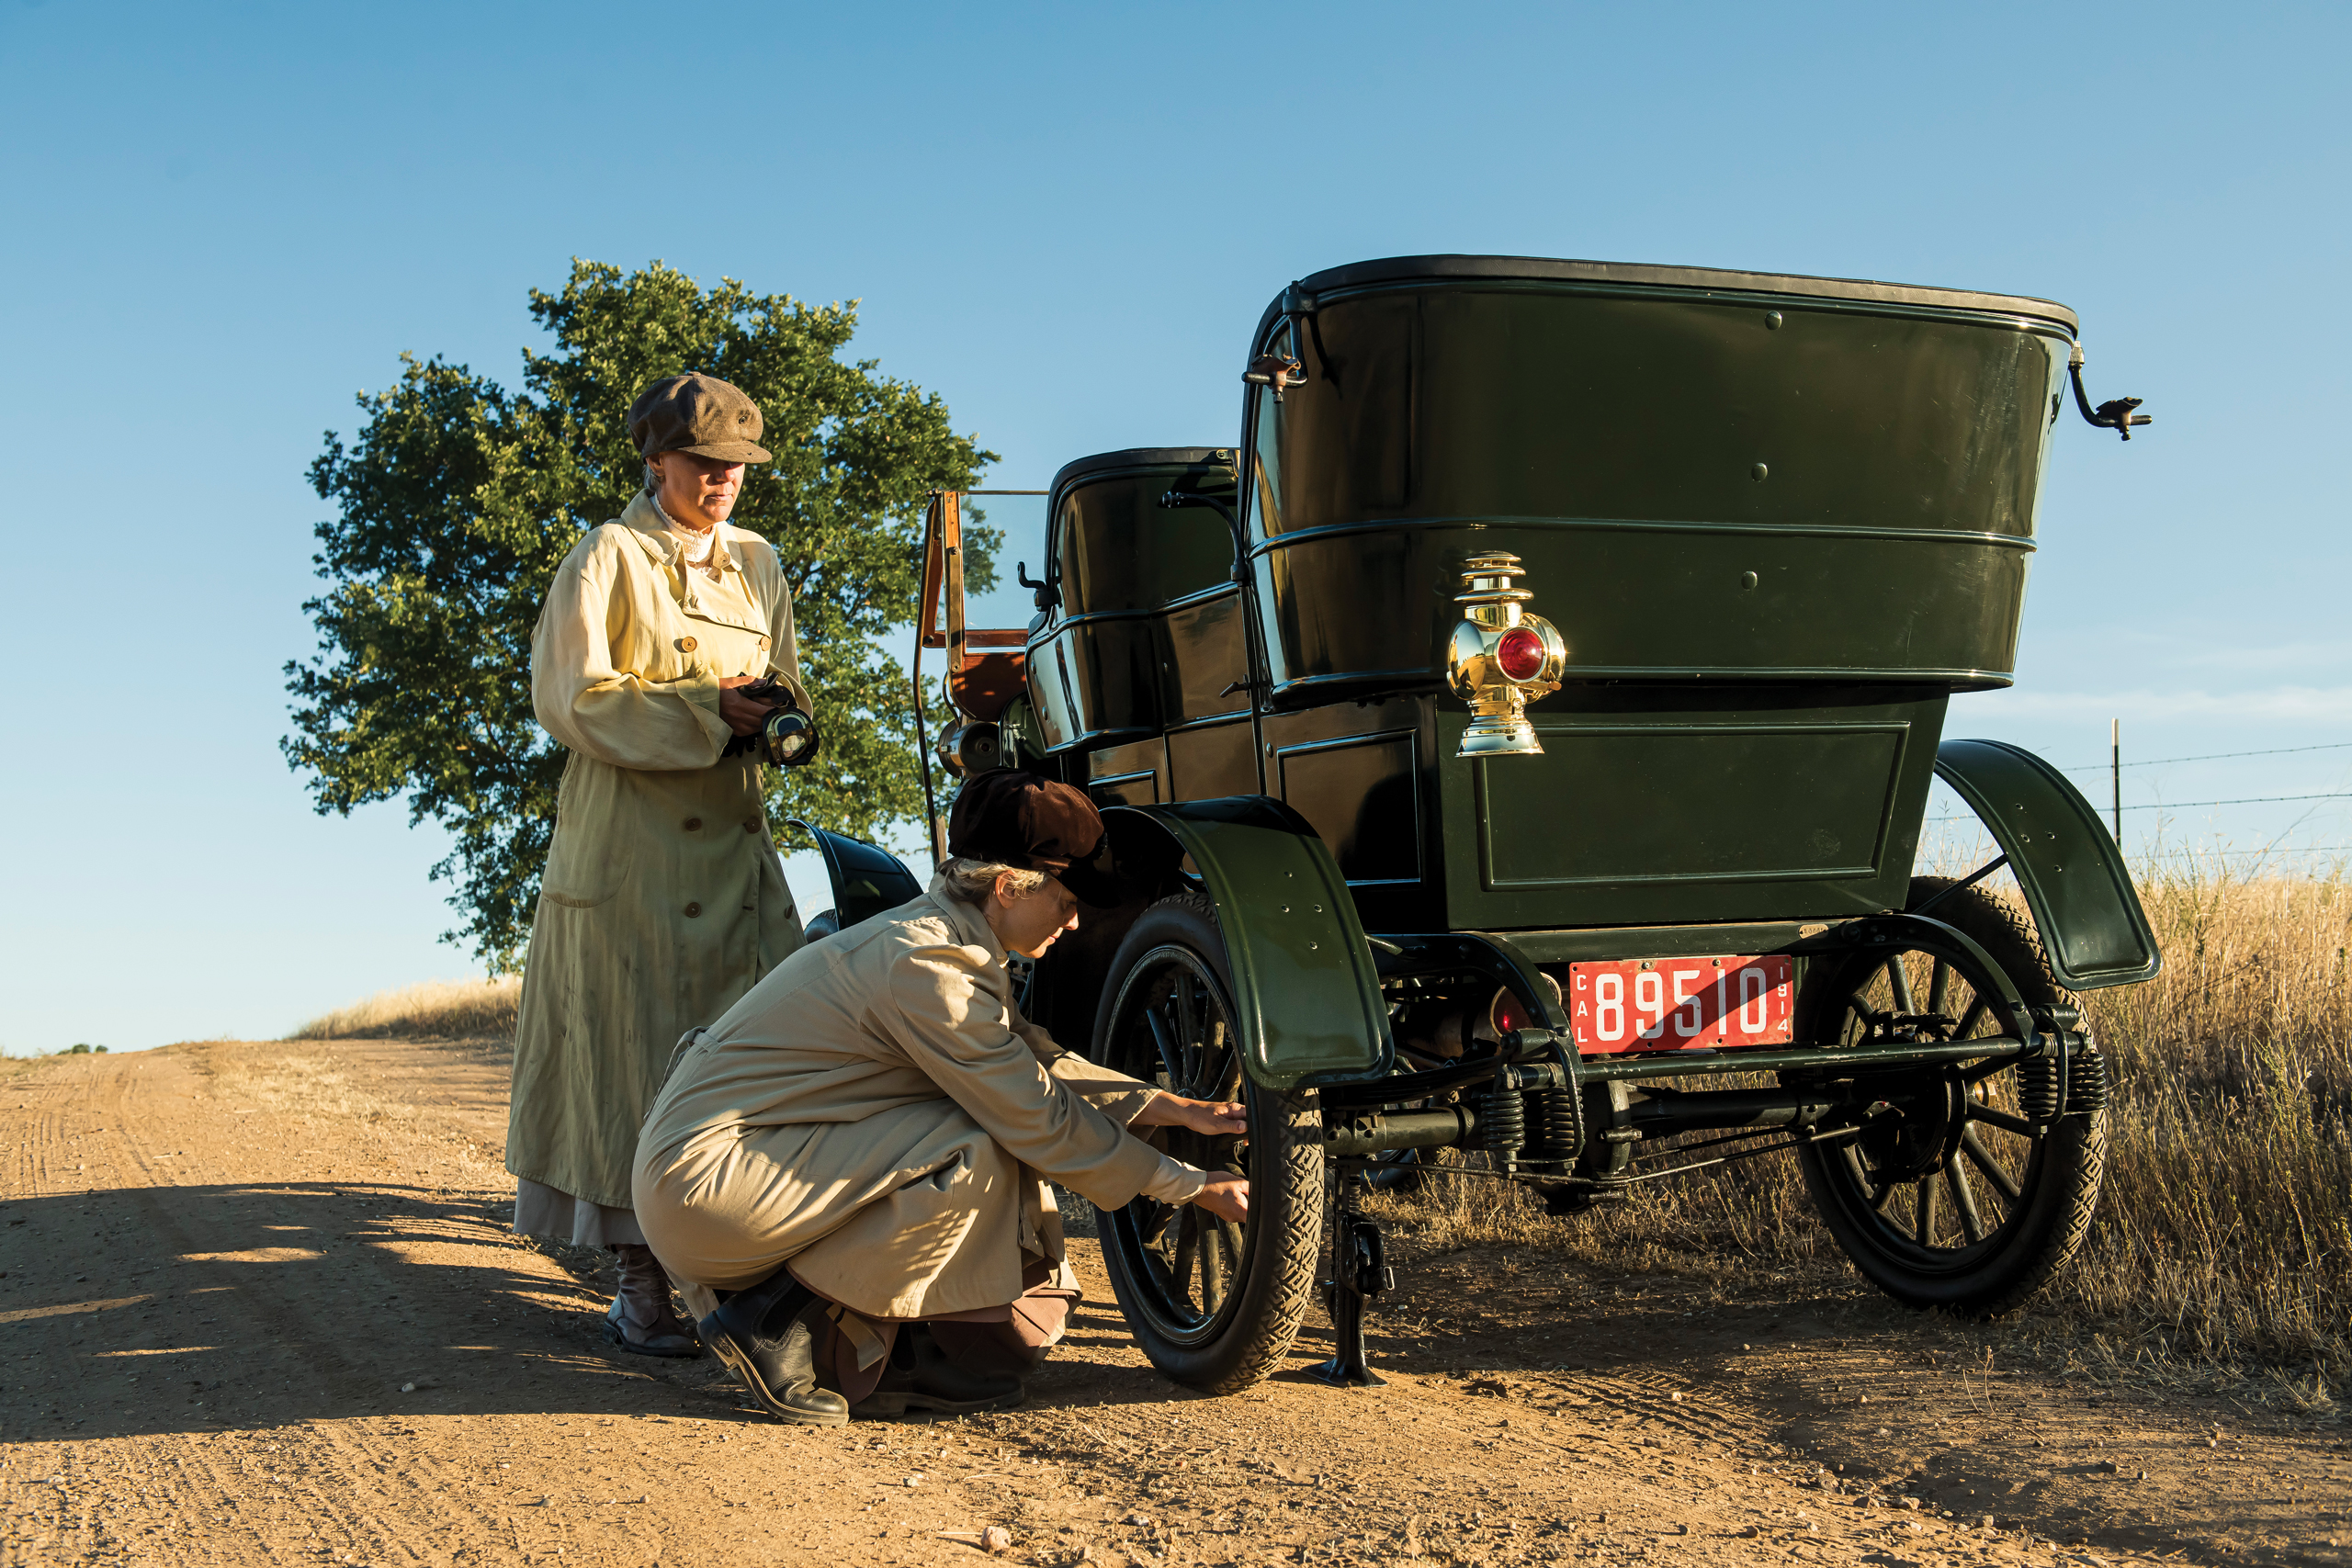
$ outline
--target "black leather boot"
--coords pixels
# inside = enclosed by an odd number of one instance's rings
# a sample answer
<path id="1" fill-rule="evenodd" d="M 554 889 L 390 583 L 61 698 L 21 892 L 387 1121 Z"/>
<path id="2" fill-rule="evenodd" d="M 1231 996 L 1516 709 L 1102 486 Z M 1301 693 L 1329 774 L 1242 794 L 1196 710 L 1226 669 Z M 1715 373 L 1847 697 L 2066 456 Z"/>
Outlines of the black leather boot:
<path id="1" fill-rule="evenodd" d="M 839 1393 L 819 1387 L 813 1356 L 826 1305 L 783 1268 L 766 1280 L 731 1295 L 696 1325 L 703 1343 L 731 1369 L 759 1403 L 782 1420 L 804 1425 L 838 1426 L 848 1421 L 848 1405 Z"/>
<path id="2" fill-rule="evenodd" d="M 857 1419 L 891 1418 L 915 1412 L 956 1415 L 1010 1409 L 1025 1403 L 1025 1387 L 1018 1376 L 976 1371 L 946 1356 L 924 1325 L 915 1324 L 901 1329 L 893 1347 L 889 1365 L 875 1390 L 849 1411 Z"/>

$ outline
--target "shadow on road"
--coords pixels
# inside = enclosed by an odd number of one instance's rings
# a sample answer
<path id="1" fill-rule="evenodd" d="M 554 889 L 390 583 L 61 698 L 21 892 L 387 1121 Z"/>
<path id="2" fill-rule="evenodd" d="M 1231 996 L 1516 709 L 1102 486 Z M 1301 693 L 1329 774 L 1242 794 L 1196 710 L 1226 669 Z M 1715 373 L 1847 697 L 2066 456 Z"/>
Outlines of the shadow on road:
<path id="1" fill-rule="evenodd" d="M 0 1319 L 12 1352 L 0 1390 L 0 1436 L 11 1440 L 99 1438 L 376 1416 L 517 1413 L 643 1413 L 733 1397 L 714 1361 L 657 1361 L 620 1354 L 600 1340 L 602 1299 L 507 1230 L 504 1205 L 394 1185 L 337 1182 L 142 1188 L 11 1201 L 0 1228 Z"/>

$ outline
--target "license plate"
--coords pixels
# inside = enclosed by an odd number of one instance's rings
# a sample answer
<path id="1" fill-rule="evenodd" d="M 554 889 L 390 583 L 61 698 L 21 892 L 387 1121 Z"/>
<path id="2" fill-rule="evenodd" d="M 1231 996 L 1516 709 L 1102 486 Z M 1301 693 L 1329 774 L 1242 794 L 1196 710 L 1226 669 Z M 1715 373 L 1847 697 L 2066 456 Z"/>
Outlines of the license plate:
<path id="1" fill-rule="evenodd" d="M 1704 1048 L 1726 1049 L 1790 1042 L 1792 1035 L 1793 960 L 1785 954 L 1572 963 L 1566 1005 L 1577 1050 L 1585 1054 L 1628 1054 Z"/>

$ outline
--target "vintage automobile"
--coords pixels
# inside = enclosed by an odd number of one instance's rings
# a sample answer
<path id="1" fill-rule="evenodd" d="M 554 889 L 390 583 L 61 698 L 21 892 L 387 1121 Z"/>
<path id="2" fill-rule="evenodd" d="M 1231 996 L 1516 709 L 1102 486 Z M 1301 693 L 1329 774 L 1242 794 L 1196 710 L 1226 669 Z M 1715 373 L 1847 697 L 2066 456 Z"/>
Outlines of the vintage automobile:
<path id="1" fill-rule="evenodd" d="M 1377 1227 L 1357 1201 L 1369 1181 L 1427 1179 L 1438 1150 L 1454 1172 L 1526 1184 L 1567 1215 L 1678 1172 L 1792 1148 L 1828 1227 L 1863 1275 L 1904 1303 L 1992 1315 L 2038 1292 L 2083 1239 L 2100 1190 L 2110 1069 L 2082 1026 L 2074 993 L 2150 978 L 2161 957 L 2115 842 L 2061 773 L 2011 745 L 1941 739 L 1949 697 L 2010 682 L 2045 457 L 2070 380 L 2083 416 L 2130 439 L 2137 400 L 2089 404 L 2073 311 L 2033 299 L 1831 279 L 1554 260 L 1430 255 L 1341 266 L 1283 289 L 1250 339 L 1238 446 L 1116 451 L 1071 461 L 1052 479 L 1033 621 L 1024 630 L 963 624 L 961 495 L 933 499 L 921 642 L 945 651 L 949 720 L 935 744 L 951 773 L 1014 762 L 1084 785 L 1105 807 L 1128 902 L 1058 944 L 1028 980 L 1027 1010 L 1098 1059 L 1190 1095 L 1246 1100 L 1249 1136 L 1177 1152 L 1251 1177 L 1251 1218 L 1238 1226 L 1145 1200 L 1101 1217 L 1103 1249 L 1125 1314 L 1149 1359 L 1175 1380 L 1211 1392 L 1247 1386 L 1286 1356 L 1321 1275 L 1340 1343 L 1318 1376 L 1363 1384 L 1363 1308 L 1390 1281 Z M 1978 815 L 2001 854 L 1967 878 L 1914 875 L 1926 799 L 1939 776 Z M 1998 897 L 1981 880 L 2006 865 L 2016 893 Z"/>

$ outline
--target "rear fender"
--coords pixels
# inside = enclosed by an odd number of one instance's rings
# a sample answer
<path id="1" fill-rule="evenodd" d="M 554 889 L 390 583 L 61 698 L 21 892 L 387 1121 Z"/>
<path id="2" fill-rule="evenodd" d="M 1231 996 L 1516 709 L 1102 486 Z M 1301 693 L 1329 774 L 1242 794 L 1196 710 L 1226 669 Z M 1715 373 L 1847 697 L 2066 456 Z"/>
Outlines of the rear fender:
<path id="1" fill-rule="evenodd" d="M 1360 1081 L 1387 1076 L 1396 1058 L 1379 978 L 1346 883 L 1327 847 L 1302 818 L 1277 800 L 1251 795 L 1166 805 L 1114 807 L 1102 812 L 1124 880 L 1200 886 L 1212 901 L 1226 946 L 1247 1072 L 1260 1087 L 1284 1091 L 1305 1084 Z"/>
<path id="2" fill-rule="evenodd" d="M 2071 991 L 2089 990 L 2152 979 L 2161 969 L 2162 954 L 2118 847 L 2095 808 L 2062 773 L 2034 754 L 1998 740 L 1945 740 L 1938 749 L 1935 772 L 1972 807 L 2006 855 L 2039 930 L 2054 976 Z"/>

